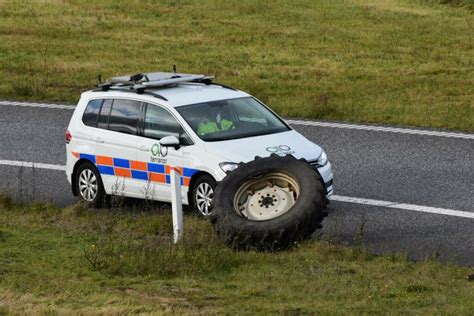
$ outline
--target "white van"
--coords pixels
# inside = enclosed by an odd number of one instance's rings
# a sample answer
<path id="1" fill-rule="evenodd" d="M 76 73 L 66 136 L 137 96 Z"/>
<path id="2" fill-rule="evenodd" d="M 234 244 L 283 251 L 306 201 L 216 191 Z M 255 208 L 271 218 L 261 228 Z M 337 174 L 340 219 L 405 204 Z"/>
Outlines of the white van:
<path id="1" fill-rule="evenodd" d="M 237 167 L 238 163 L 251 161 L 257 156 L 264 157 L 272 154 L 289 155 L 305 159 L 321 177 L 327 196 L 333 194 L 331 166 L 323 150 L 294 130 L 282 119 L 260 101 L 246 93 L 226 86 L 213 83 L 210 76 L 169 73 L 148 73 L 127 77 L 116 77 L 94 90 L 83 93 L 71 119 L 66 135 L 67 166 L 66 173 L 74 194 L 98 207 L 107 195 L 120 195 L 130 197 L 163 201 L 171 201 L 170 182 L 170 166 L 178 167 L 181 172 L 181 180 L 183 203 L 188 204 L 202 215 L 210 215 L 212 198 L 216 184 Z"/>

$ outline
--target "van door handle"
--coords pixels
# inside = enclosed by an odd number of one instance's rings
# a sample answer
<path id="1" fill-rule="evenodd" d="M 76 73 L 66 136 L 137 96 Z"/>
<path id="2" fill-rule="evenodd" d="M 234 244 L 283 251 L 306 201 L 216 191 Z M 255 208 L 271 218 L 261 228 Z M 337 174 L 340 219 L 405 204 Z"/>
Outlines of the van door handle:
<path id="1" fill-rule="evenodd" d="M 104 140 L 102 138 L 98 137 L 96 139 L 95 137 L 95 142 L 100 143 L 104 143 Z"/>
<path id="2" fill-rule="evenodd" d="M 148 147 L 144 145 L 140 145 L 142 146 L 138 146 L 138 149 L 141 151 L 148 151 Z"/>

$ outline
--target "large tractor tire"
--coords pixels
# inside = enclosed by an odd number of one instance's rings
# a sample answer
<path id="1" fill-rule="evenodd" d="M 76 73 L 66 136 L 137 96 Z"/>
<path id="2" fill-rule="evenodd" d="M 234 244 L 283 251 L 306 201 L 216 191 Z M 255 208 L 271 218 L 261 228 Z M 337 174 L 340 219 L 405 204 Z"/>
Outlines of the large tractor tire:
<path id="1" fill-rule="evenodd" d="M 241 165 L 227 176 L 218 185 L 214 195 L 211 219 L 216 231 L 226 244 L 236 249 L 269 251 L 289 248 L 297 241 L 309 238 L 317 228 L 321 228 L 321 222 L 327 214 L 322 211 L 325 197 L 325 191 L 319 174 L 305 160 L 298 160 L 289 155 L 284 157 L 273 155 L 267 158 L 256 157 L 254 161 Z"/>

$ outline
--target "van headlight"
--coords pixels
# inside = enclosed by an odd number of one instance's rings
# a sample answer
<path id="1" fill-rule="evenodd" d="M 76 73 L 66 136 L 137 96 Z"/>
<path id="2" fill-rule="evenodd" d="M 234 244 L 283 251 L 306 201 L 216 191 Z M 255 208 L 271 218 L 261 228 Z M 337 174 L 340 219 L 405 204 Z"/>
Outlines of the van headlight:
<path id="1" fill-rule="evenodd" d="M 318 165 L 323 166 L 328 162 L 328 159 L 326 154 L 323 149 L 322 154 L 318 157 L 317 161 Z"/>
<path id="2" fill-rule="evenodd" d="M 221 162 L 223 163 L 219 163 L 219 167 L 226 173 L 229 173 L 234 170 L 238 167 L 238 165 L 237 163 L 229 162 Z"/>

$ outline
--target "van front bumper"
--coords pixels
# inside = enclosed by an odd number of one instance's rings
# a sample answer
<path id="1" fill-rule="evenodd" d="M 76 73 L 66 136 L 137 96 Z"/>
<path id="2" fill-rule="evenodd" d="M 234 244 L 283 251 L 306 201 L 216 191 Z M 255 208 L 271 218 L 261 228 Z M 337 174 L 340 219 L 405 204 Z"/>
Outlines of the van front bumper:
<path id="1" fill-rule="evenodd" d="M 322 166 L 315 166 L 311 164 L 312 167 L 317 170 L 321 177 L 326 190 L 326 196 L 328 197 L 332 195 L 333 193 L 333 174 L 331 165 L 329 161 L 324 165 Z"/>

